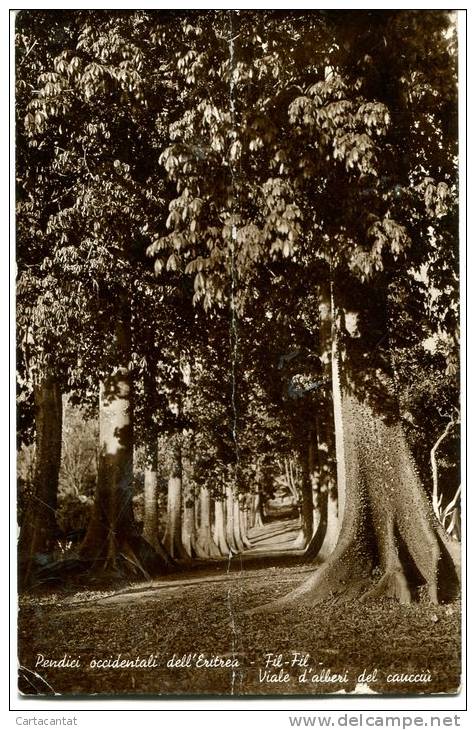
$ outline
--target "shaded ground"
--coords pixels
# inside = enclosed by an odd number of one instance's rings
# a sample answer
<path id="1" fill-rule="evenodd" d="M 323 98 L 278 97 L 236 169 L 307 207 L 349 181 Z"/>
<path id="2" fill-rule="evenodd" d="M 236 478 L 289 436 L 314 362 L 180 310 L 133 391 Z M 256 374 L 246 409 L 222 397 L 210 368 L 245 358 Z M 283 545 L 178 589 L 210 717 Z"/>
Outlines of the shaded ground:
<path id="1" fill-rule="evenodd" d="M 373 682 L 361 676 L 358 689 L 366 693 L 410 694 L 458 691 L 460 678 L 460 605 L 436 606 L 421 603 L 403 607 L 389 600 L 370 604 L 325 604 L 314 609 L 304 608 L 272 615 L 245 615 L 244 610 L 264 603 L 293 589 L 311 569 L 310 565 L 254 568 L 254 562 L 233 559 L 230 573 L 223 564 L 203 570 L 113 592 L 55 593 L 23 598 L 19 618 L 20 691 L 27 694 L 48 693 L 150 694 L 159 695 L 268 695 L 319 694 L 353 690 L 361 673 L 376 670 Z M 106 660 L 111 662 L 127 660 L 155 664 L 148 667 L 98 668 L 90 663 Z M 44 666 L 44 660 L 60 660 L 66 655 L 67 660 L 79 659 L 80 667 L 67 668 Z M 235 666 L 199 666 L 207 662 L 227 662 Z M 175 660 L 188 666 L 166 666 Z M 332 681 L 330 676 L 340 674 L 340 680 Z"/>

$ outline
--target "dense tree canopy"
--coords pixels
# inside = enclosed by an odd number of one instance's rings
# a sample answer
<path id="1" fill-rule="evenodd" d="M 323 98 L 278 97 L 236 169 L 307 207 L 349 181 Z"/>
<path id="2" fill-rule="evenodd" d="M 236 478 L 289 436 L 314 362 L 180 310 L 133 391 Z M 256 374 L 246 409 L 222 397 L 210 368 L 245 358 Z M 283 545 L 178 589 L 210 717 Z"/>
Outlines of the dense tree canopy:
<path id="1" fill-rule="evenodd" d="M 436 11 L 22 11 L 17 18 L 17 224 L 20 441 L 37 443 L 32 509 L 23 516 L 24 563 L 53 551 L 55 520 L 44 530 L 35 521 L 35 494 L 55 516 L 61 454 L 61 402 L 66 397 L 100 420 L 96 500 L 77 564 L 117 570 L 126 563 L 141 575 L 170 568 L 171 558 L 210 557 L 243 550 L 263 503 L 284 483 L 300 510 L 306 548 L 313 539 L 315 558 L 329 530 L 327 512 L 337 493 L 340 535 L 334 554 L 305 592 L 311 603 L 352 586 L 366 595 L 383 592 L 408 602 L 415 591 L 404 557 L 408 552 L 433 600 L 453 594 L 456 557 L 444 528 L 457 524 L 441 514 L 447 504 L 456 510 L 458 481 L 458 243 L 456 34 L 451 13 Z M 134 491 L 144 487 L 143 537 L 134 510 Z M 377 588 L 366 585 L 377 566 L 381 580 Z M 146 465 L 138 488 L 133 476 L 139 463 Z M 445 455 L 437 473 L 435 442 Z M 167 490 L 167 517 L 157 515 Z"/>

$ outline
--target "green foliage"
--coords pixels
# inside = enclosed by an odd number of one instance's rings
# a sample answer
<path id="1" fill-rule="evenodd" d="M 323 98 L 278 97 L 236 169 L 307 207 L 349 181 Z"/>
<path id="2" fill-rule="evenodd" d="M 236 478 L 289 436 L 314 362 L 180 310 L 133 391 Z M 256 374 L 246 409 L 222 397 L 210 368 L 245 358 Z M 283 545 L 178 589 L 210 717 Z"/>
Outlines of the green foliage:
<path id="1" fill-rule="evenodd" d="M 113 323 L 126 306 L 130 312 L 131 346 L 130 363 L 135 389 L 136 444 L 146 444 L 155 426 L 165 438 L 185 428 L 194 454 L 187 477 L 218 492 L 226 481 L 241 491 L 270 475 L 278 455 L 298 453 L 317 414 L 325 410 L 326 390 L 319 354 L 318 292 L 321 284 L 337 280 L 349 310 L 356 313 L 361 334 L 357 342 L 343 332 L 342 339 L 361 366 L 353 385 L 373 395 L 367 355 L 393 360 L 403 402 L 419 427 L 413 442 L 423 455 L 443 422 L 437 408 L 457 406 L 458 296 L 456 53 L 451 15 L 441 11 L 135 11 L 22 11 L 17 17 L 17 214 L 19 386 L 25 432 L 32 419 L 31 384 L 51 370 L 77 403 L 92 407 L 99 379 L 115 365 Z M 417 339 L 438 341 L 438 353 L 414 347 Z"/>

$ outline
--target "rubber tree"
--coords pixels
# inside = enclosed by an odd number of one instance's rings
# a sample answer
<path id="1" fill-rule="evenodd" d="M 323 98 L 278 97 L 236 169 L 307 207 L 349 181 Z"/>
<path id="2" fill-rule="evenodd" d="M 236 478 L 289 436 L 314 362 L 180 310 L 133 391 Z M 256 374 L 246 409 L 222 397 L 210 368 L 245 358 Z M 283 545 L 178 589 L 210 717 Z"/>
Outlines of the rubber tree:
<path id="1" fill-rule="evenodd" d="M 163 218 L 165 202 L 154 192 L 163 189 L 162 174 L 157 174 L 156 150 L 169 124 L 157 124 L 157 99 L 165 100 L 165 85 L 159 94 L 154 66 L 145 61 L 144 51 L 150 47 L 153 19 L 141 11 L 114 16 L 73 11 L 64 15 L 75 32 L 63 34 L 61 48 L 50 38 L 49 65 L 38 78 L 25 110 L 24 129 L 35 159 L 33 169 L 56 188 L 42 203 L 42 214 L 47 223 L 40 229 L 46 249 L 42 276 L 56 274 L 62 294 L 69 299 L 69 310 L 76 315 L 76 333 L 83 346 L 75 368 L 69 371 L 68 386 L 76 387 L 76 370 L 81 371 L 87 383 L 82 398 L 95 391 L 94 374 L 100 374 L 100 416 L 101 462 L 93 517 L 81 552 L 86 565 L 94 565 L 97 569 L 130 565 L 141 573 L 164 563 L 137 533 L 132 511 L 132 382 L 133 361 L 145 354 L 130 346 L 131 330 L 136 331 L 140 312 L 136 305 L 136 296 L 150 280 L 150 262 L 146 260 L 147 224 Z M 106 54 L 99 50 L 111 36 L 114 40 Z M 155 63 L 163 55 L 155 43 Z M 122 61 L 127 55 L 133 59 L 125 69 Z M 131 306 L 134 323 L 126 309 Z M 154 16 L 160 27 L 162 16 Z"/>
<path id="2" fill-rule="evenodd" d="M 144 443 L 144 506 L 143 533 L 144 537 L 154 548 L 159 544 L 158 525 L 158 491 L 157 487 L 158 473 L 158 439 L 159 431 L 155 412 L 158 406 L 155 366 L 153 359 L 149 357 L 143 379 L 144 385 L 145 417 L 146 421 Z"/>
<path id="3" fill-rule="evenodd" d="M 31 497 L 23 516 L 19 544 L 19 582 L 27 584 L 34 576 L 36 569 L 50 560 L 59 532 L 56 520 L 58 478 L 61 458 L 62 394 L 67 390 L 67 370 L 74 365 L 76 350 L 74 339 L 77 330 L 64 304 L 59 280 L 49 274 L 47 263 L 53 241 L 48 234 L 47 228 L 52 202 L 60 192 L 64 183 L 59 176 L 51 173 L 47 154 L 39 157 L 26 129 L 24 122 L 32 96 L 31 90 L 36 87 L 38 76 L 49 69 L 53 59 L 67 41 L 75 42 L 77 32 L 72 18 L 64 14 L 39 11 L 21 13 L 15 18 L 16 210 L 16 257 L 17 275 L 16 310 L 18 407 L 17 412 L 18 435 L 25 444 L 34 440 L 36 453 Z"/>
<path id="4" fill-rule="evenodd" d="M 53 552 L 59 532 L 56 519 L 58 483 L 61 460 L 62 430 L 62 396 L 59 384 L 53 377 L 42 377 L 40 384 L 34 385 L 35 421 L 35 461 L 33 483 L 33 493 L 22 522 L 18 551 L 20 571 L 20 582 L 25 583 L 29 582 L 31 569 L 45 563 L 47 556 Z"/>
<path id="5" fill-rule="evenodd" d="M 116 359 L 109 372 L 100 382 L 99 393 L 99 458 L 98 475 L 93 514 L 80 550 L 82 561 L 106 571 L 115 571 L 122 568 L 120 557 L 136 571 L 145 575 L 162 567 L 162 560 L 141 536 L 133 515 L 133 429 L 132 384 L 128 365 L 130 361 L 130 307 L 124 302 L 117 312 L 112 349 Z"/>
<path id="6" fill-rule="evenodd" d="M 186 558 L 187 554 L 182 541 L 183 492 L 183 474 L 182 433 L 173 433 L 169 439 L 169 472 L 167 492 L 167 507 L 166 528 L 162 540 L 164 546 L 169 555 L 173 558 Z"/>
<path id="7" fill-rule="evenodd" d="M 195 546 L 196 540 L 195 517 L 195 508 L 196 510 L 194 491 L 192 485 L 188 482 L 184 496 L 184 503 L 182 529 L 182 544 L 189 558 L 193 558 L 197 557 L 197 554 Z"/>
<path id="8" fill-rule="evenodd" d="M 243 547 L 240 541 L 237 542 L 235 530 L 235 504 L 236 500 L 233 493 L 233 487 L 229 483 L 226 487 L 226 538 L 230 551 L 235 554 L 242 551 Z"/>
<path id="9" fill-rule="evenodd" d="M 194 277 L 194 299 L 209 308 L 213 300 L 229 299 L 233 313 L 246 311 L 247 295 L 268 270 L 272 282 L 300 270 L 299 287 L 306 277 L 328 289 L 330 314 L 334 320 L 332 377 L 340 535 L 329 561 L 299 590 L 286 599 L 315 603 L 337 592 L 349 596 L 390 594 L 408 602 L 418 582 L 410 563 L 414 561 L 433 601 L 445 592 L 445 573 L 449 595 L 457 583 L 456 568 L 441 532 L 435 524 L 402 431 L 391 363 L 382 355 L 385 367 L 372 361 L 376 345 L 375 328 L 363 326 L 359 338 L 363 380 L 358 378 L 357 355 L 346 339 L 353 327 L 347 320 L 354 318 L 369 321 L 385 313 L 389 289 L 430 258 L 430 224 L 441 226 L 441 241 L 450 239 L 448 214 L 455 196 L 455 88 L 451 22 L 448 13 L 340 12 L 336 13 L 293 13 L 284 18 L 266 14 L 219 14 L 216 33 L 194 41 L 192 55 L 202 52 L 200 69 L 194 71 L 182 128 L 161 157 L 172 181 L 182 190 L 183 166 L 195 174 L 187 193 L 202 202 L 192 207 L 183 192 L 175 198 L 170 232 L 150 252 L 170 249 L 189 260 L 185 270 Z M 378 464 L 387 481 L 379 486 L 369 461 L 381 441 Z M 339 301 L 346 286 L 354 293 L 359 282 L 364 296 L 350 304 Z M 379 323 L 382 341 L 395 333 L 395 322 Z M 374 593 L 367 591 L 373 567 L 383 574 Z M 196 95 L 202 83 L 214 91 L 201 107 Z M 402 53 L 402 47 L 420 49 L 431 48 L 431 60 L 419 52 Z M 273 45 L 272 63 L 262 49 L 263 36 Z M 206 63 L 207 53 L 224 61 L 216 74 L 216 63 Z M 290 56 L 290 34 L 299 40 Z M 189 143 L 200 139 L 200 157 Z M 181 72 L 190 74 L 185 52 Z M 249 83 L 259 68 L 260 84 Z M 396 484 L 392 483 L 389 464 L 394 465 Z M 232 98 L 231 112 L 220 105 Z M 367 388 L 378 393 L 374 399 L 367 398 Z M 249 180 L 256 182 L 250 199 Z M 422 80 L 433 93 L 423 93 Z M 404 498 L 397 506 L 396 491 Z"/>
<path id="10" fill-rule="evenodd" d="M 211 505 L 210 492 L 206 486 L 202 486 L 200 490 L 199 499 L 199 527 L 195 545 L 197 556 L 201 558 L 218 558 L 221 554 L 220 550 L 213 538 L 211 520 Z"/>
<path id="11" fill-rule="evenodd" d="M 225 491 L 223 486 L 218 492 L 214 499 L 214 517 L 213 538 L 215 543 L 218 547 L 222 556 L 229 556 L 230 552 L 230 548 L 227 542 L 226 535 L 226 512 Z"/>
<path id="12" fill-rule="evenodd" d="M 422 486 L 403 431 L 391 376 L 384 368 L 385 350 L 375 363 L 376 350 L 371 371 L 363 375 L 362 362 L 373 334 L 376 349 L 382 332 L 372 315 L 372 327 L 366 332 L 340 331 L 339 338 L 349 338 L 344 357 L 341 342 L 339 362 L 339 385 L 342 395 L 343 470 L 345 481 L 345 502 L 339 539 L 328 561 L 293 595 L 312 603 L 343 592 L 350 596 L 360 595 L 362 599 L 387 595 L 407 604 L 413 598 L 415 589 L 415 572 L 427 584 L 430 601 L 451 598 L 457 584 L 457 562 L 446 537 L 431 513 L 431 506 Z M 381 576 L 376 586 L 370 582 L 377 555 L 380 562 Z M 359 377 L 351 371 L 358 367 Z M 340 319 L 344 327 L 345 316 Z M 362 351 L 361 337 L 365 342 Z"/>

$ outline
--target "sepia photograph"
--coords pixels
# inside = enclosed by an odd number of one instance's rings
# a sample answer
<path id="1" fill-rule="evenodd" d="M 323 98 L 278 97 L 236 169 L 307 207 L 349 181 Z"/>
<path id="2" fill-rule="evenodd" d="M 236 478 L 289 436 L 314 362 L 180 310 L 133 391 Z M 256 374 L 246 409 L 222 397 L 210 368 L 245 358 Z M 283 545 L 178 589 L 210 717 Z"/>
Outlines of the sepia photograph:
<path id="1" fill-rule="evenodd" d="M 116 698 L 424 697 L 462 692 L 461 515 L 460 285 L 459 101 L 459 20 L 457 11 L 412 9 L 252 10 L 25 10 L 14 14 L 14 95 L 16 391 L 18 633 L 18 696 Z"/>

